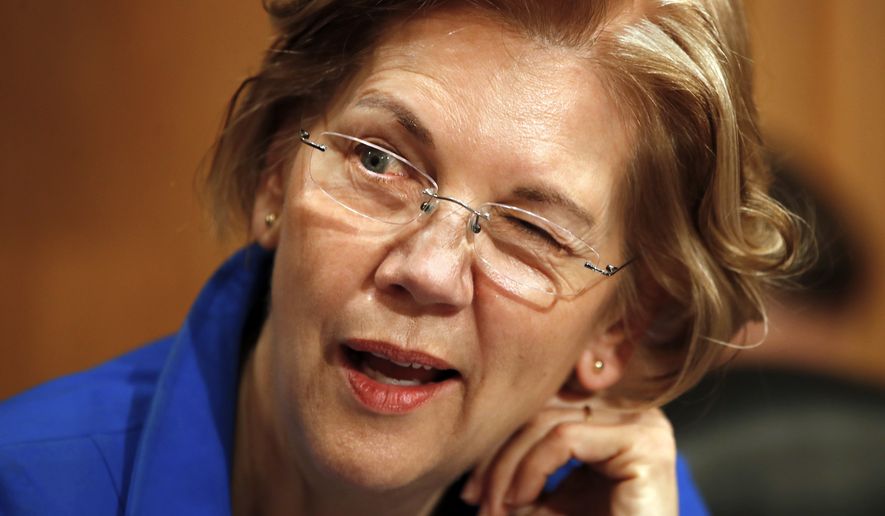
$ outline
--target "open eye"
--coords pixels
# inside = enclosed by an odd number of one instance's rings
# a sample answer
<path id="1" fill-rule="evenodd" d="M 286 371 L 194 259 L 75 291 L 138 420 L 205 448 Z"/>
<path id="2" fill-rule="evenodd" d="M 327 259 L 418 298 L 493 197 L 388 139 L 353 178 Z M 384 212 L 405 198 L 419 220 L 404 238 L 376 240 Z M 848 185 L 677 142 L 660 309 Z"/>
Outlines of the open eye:
<path id="1" fill-rule="evenodd" d="M 361 165 L 368 171 L 375 174 L 383 175 L 391 173 L 402 175 L 402 170 L 396 170 L 399 163 L 394 157 L 387 153 L 364 144 L 358 144 L 355 149 Z"/>

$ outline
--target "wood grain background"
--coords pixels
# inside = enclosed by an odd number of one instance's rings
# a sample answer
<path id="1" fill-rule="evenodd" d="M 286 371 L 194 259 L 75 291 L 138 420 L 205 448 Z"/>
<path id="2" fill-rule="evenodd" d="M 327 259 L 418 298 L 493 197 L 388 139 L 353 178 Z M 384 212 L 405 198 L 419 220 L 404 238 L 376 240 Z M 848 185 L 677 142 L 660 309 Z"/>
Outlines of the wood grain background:
<path id="1" fill-rule="evenodd" d="M 0 174 L 0 271 L 0 399 L 58 375 L 91 366 L 177 329 L 202 282 L 237 243 L 220 244 L 214 240 L 196 192 L 194 178 L 217 131 L 226 101 L 241 79 L 254 70 L 271 31 L 258 1 L 233 0 L 147 1 L 69 0 L 42 2 L 11 0 L 0 3 Z M 806 179 L 829 197 L 850 229 L 863 237 L 861 244 L 873 264 L 885 263 L 885 102 L 885 3 L 875 0 L 756 0 L 747 3 L 758 63 L 759 98 L 766 133 L 784 150 L 809 165 Z M 798 363 L 885 384 L 885 272 L 873 266 L 864 280 L 866 287 L 826 343 L 796 347 L 772 346 L 755 354 L 759 359 Z"/>

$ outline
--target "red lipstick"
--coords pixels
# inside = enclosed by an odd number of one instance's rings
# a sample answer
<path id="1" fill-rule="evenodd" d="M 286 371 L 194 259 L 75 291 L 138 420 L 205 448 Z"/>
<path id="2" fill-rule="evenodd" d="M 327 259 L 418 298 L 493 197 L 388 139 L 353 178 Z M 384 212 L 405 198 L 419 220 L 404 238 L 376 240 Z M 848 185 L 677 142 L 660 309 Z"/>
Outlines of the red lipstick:
<path id="1" fill-rule="evenodd" d="M 422 352 L 400 348 L 384 342 L 363 340 L 349 340 L 342 346 L 344 358 L 343 362 L 346 379 L 357 400 L 372 412 L 391 415 L 412 412 L 455 385 L 457 379 L 460 375 L 445 361 Z"/>

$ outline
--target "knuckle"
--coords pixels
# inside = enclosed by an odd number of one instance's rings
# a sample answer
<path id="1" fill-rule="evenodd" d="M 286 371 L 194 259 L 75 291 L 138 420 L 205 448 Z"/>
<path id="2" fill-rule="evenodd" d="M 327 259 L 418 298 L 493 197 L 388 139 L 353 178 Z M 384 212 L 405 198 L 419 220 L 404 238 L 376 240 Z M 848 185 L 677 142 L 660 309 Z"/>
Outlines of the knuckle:
<path id="1" fill-rule="evenodd" d="M 671 464 L 675 464 L 676 456 L 676 447 L 675 438 L 671 427 L 665 427 L 661 426 L 641 431 L 634 442 L 634 447 L 640 455 L 644 456 L 649 462 L 658 464 L 669 467 Z"/>
<path id="2" fill-rule="evenodd" d="M 567 442 L 573 439 L 575 431 L 576 423 L 561 423 L 552 428 L 550 433 L 550 437 L 558 441 Z"/>
<path id="3" fill-rule="evenodd" d="M 659 409 L 653 409 L 635 429 L 632 445 L 634 453 L 643 458 L 643 462 L 663 468 L 671 468 L 676 463 L 676 443 L 674 431 L 672 425 Z"/>

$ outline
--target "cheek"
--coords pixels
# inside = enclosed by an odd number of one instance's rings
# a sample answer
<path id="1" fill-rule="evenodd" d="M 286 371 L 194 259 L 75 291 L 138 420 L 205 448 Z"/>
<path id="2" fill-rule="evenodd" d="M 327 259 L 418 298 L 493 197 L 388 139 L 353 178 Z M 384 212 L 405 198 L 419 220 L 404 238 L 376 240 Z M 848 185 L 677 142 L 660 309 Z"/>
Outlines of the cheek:
<path id="1" fill-rule="evenodd" d="M 485 374 L 498 376 L 503 388 L 516 390 L 542 402 L 557 391 L 570 374 L 580 353 L 590 341 L 592 335 L 591 324 L 585 315 L 587 307 L 561 301 L 547 311 L 537 311 L 485 288 L 479 283 L 476 290 L 477 324 L 483 357 L 483 363 L 490 365 Z"/>
<path id="2" fill-rule="evenodd" d="M 310 191 L 302 195 L 288 197 L 284 210 L 286 218 L 276 255 L 274 276 L 275 300 L 284 305 L 301 304 L 306 306 L 308 312 L 319 314 L 329 307 L 341 306 L 346 296 L 362 288 L 370 275 L 368 265 L 371 261 L 365 246 L 359 244 L 359 236 L 355 230 L 328 216 L 329 210 L 322 192 Z"/>

